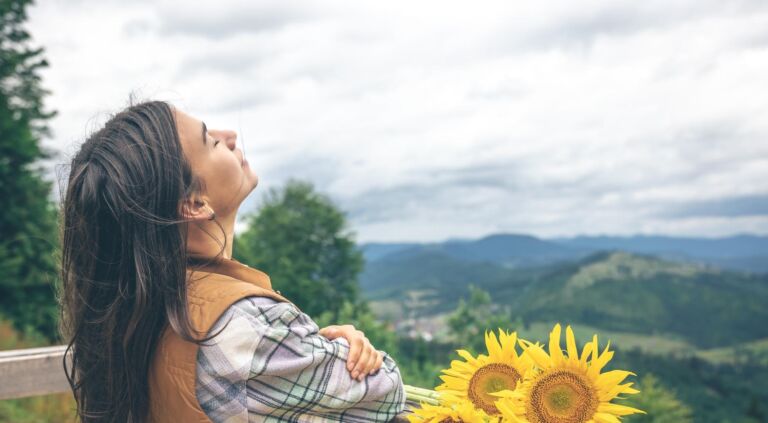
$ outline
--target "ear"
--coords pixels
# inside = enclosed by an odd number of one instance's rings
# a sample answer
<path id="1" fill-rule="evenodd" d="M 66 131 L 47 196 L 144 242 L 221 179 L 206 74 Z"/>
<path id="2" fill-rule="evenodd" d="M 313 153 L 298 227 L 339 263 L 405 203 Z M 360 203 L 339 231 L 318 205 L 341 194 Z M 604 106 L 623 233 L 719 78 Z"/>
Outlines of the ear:
<path id="1" fill-rule="evenodd" d="M 213 210 L 206 199 L 202 198 L 188 198 L 182 203 L 181 212 L 181 216 L 183 220 L 200 221 L 209 220 L 210 217 Z"/>

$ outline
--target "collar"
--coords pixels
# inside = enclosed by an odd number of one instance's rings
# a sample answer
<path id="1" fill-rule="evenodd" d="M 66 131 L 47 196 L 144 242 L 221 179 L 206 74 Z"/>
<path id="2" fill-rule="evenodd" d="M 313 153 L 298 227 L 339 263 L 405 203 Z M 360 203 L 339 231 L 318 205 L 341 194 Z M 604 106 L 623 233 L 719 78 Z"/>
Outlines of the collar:
<path id="1" fill-rule="evenodd" d="M 233 258 L 228 258 L 220 257 L 214 260 L 200 257 L 190 256 L 200 260 L 200 264 L 194 267 L 206 272 L 222 274 L 233 278 L 253 283 L 263 288 L 273 290 L 270 277 L 264 272 L 258 269 L 249 266 Z M 276 290 L 277 295 L 282 293 L 278 290 Z"/>

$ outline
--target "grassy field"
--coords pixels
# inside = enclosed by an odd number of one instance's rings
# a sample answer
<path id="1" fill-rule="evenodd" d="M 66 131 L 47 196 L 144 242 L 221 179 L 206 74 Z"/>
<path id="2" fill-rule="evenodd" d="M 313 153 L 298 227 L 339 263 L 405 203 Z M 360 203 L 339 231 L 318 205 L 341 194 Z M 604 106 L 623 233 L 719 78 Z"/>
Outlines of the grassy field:
<path id="1" fill-rule="evenodd" d="M 730 347 L 718 348 L 701 351 L 697 353 L 698 356 L 712 363 L 720 363 L 737 364 L 743 362 L 751 355 L 755 358 L 757 362 L 764 366 L 768 366 L 768 338 L 755 341 L 749 342 Z"/>
<path id="2" fill-rule="evenodd" d="M 638 349 L 645 353 L 665 355 L 670 354 L 678 356 L 696 356 L 714 364 L 734 364 L 746 360 L 748 354 L 752 354 L 762 365 L 768 365 L 768 339 L 763 339 L 731 346 L 709 349 L 698 349 L 685 341 L 671 334 L 657 334 L 651 335 L 610 331 L 585 325 L 577 324 L 572 326 L 579 346 L 591 339 L 592 334 L 597 334 L 602 349 L 609 339 L 612 346 L 623 350 Z M 527 339 L 547 342 L 548 334 L 555 322 L 535 322 L 526 329 L 519 330 L 519 335 Z"/>
<path id="3" fill-rule="evenodd" d="M 598 334 L 599 341 L 602 348 L 610 339 L 611 346 L 624 350 L 638 349 L 645 353 L 664 355 L 670 354 L 678 356 L 696 356 L 714 364 L 732 364 L 745 361 L 750 355 L 763 365 L 768 365 L 768 338 L 729 346 L 710 349 L 699 349 L 677 336 L 668 333 L 646 334 L 612 331 L 581 324 L 573 324 L 572 328 L 580 347 L 586 342 L 590 341 L 593 334 Z M 408 316 L 404 315 L 405 308 L 402 302 L 392 300 L 372 301 L 370 306 L 377 317 L 395 322 Z M 549 333 L 556 322 L 534 322 L 529 324 L 527 328 L 517 328 L 519 336 L 534 341 L 547 342 Z M 447 336 L 446 322 L 450 312 L 419 318 L 419 320 L 430 326 L 441 328 L 433 334 L 436 338 L 445 340 Z M 560 322 L 563 327 L 568 322 Z"/>
<path id="4" fill-rule="evenodd" d="M 637 348 L 646 353 L 655 353 L 664 354 L 668 353 L 681 354 L 694 354 L 697 350 L 685 341 L 669 334 L 660 334 L 650 335 L 611 331 L 575 323 L 572 327 L 579 347 L 591 340 L 593 334 L 597 334 L 601 349 L 609 340 L 612 347 L 623 349 L 632 349 Z M 529 325 L 528 329 L 518 330 L 519 335 L 527 339 L 547 342 L 549 333 L 556 322 L 536 322 Z M 566 322 L 560 322 L 564 329 Z"/>

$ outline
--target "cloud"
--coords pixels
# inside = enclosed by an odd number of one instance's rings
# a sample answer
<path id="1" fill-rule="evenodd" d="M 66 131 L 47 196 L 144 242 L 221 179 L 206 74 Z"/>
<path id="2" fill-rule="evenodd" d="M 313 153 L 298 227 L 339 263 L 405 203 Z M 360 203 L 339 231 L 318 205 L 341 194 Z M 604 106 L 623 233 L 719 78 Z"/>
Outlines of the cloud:
<path id="1" fill-rule="evenodd" d="M 289 25 L 306 21 L 318 16 L 318 6 L 310 1 L 296 2 L 287 2 L 276 0 L 262 0 L 257 2 L 247 1 L 231 2 L 227 5 L 215 4 L 199 4 L 191 8 L 186 2 L 167 2 L 158 8 L 159 35 L 163 36 L 184 35 L 192 35 L 220 41 L 244 33 L 257 33 L 277 31 Z"/>
<path id="2" fill-rule="evenodd" d="M 236 129 L 261 183 L 240 208 L 244 213 L 258 208 L 261 194 L 293 177 L 309 180 L 346 210 L 361 240 L 437 240 L 455 237 L 477 237 L 494 232 L 522 232 L 545 236 L 648 233 L 711 236 L 745 232 L 768 233 L 762 187 L 754 181 L 768 180 L 768 99 L 760 94 L 768 82 L 768 2 L 739 0 L 615 2 L 608 1 L 494 2 L 473 5 L 438 2 L 249 2 L 241 0 L 194 6 L 186 2 L 42 2 L 32 8 L 29 28 L 53 65 L 42 76 L 54 93 L 47 102 L 60 113 L 52 123 L 55 136 L 45 143 L 62 150 L 81 142 L 93 118 L 122 107 L 133 89 L 145 97 L 166 99 L 215 127 Z"/>
<path id="3" fill-rule="evenodd" d="M 729 217 L 752 216 L 768 216 L 768 194 L 762 195 L 743 196 L 728 198 L 720 198 L 712 200 L 692 202 L 675 207 L 662 215 L 666 217 Z"/>

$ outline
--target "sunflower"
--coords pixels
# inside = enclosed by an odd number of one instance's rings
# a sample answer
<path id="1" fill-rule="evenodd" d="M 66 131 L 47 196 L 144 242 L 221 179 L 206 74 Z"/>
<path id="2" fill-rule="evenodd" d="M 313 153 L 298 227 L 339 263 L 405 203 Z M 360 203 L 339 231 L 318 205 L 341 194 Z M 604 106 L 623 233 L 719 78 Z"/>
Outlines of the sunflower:
<path id="1" fill-rule="evenodd" d="M 499 411 L 494 404 L 500 398 L 490 395 L 493 392 L 516 389 L 517 385 L 533 367 L 533 362 L 526 354 L 518 355 L 516 350 L 517 336 L 516 332 L 508 333 L 499 328 L 499 338 L 492 332 L 485 331 L 485 339 L 488 355 L 480 354 L 476 359 L 467 350 L 456 350 L 465 361 L 453 360 L 449 369 L 443 369 L 444 375 L 439 376 L 445 382 L 434 389 L 442 394 L 446 394 L 459 398 L 469 400 L 475 407 L 491 416 L 500 415 Z"/>
<path id="2" fill-rule="evenodd" d="M 431 405 L 423 402 L 420 404 L 421 408 L 413 409 L 413 413 L 409 414 L 407 418 L 410 423 L 493 423 L 498 422 L 498 418 L 489 416 L 481 410 L 478 410 L 469 400 L 448 395 L 441 397 L 440 405 Z"/>
<path id="3" fill-rule="evenodd" d="M 613 370 L 601 374 L 603 368 L 613 356 L 613 352 L 609 350 L 610 340 L 600 355 L 596 334 L 591 342 L 586 343 L 580 358 L 571 326 L 566 327 L 567 359 L 560 348 L 561 326 L 557 323 L 550 334 L 548 355 L 541 346 L 521 340 L 520 345 L 535 363 L 537 370 L 528 374 L 517 390 L 504 390 L 493 395 L 500 398 L 496 405 L 505 420 L 516 422 L 545 423 L 613 423 L 621 421 L 619 416 L 645 412 L 635 408 L 616 404 L 609 402 L 620 394 L 632 394 L 640 392 L 631 387 L 632 383 L 621 383 L 627 376 L 636 374 L 622 370 Z"/>

